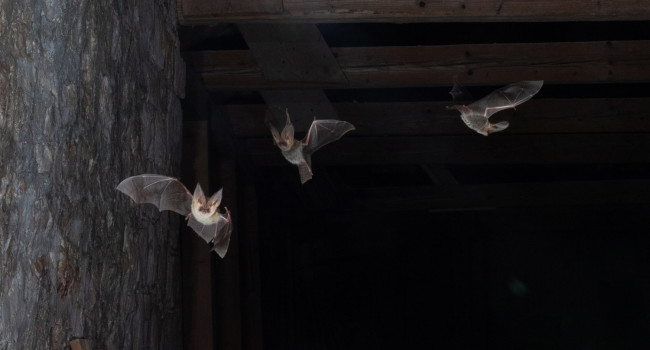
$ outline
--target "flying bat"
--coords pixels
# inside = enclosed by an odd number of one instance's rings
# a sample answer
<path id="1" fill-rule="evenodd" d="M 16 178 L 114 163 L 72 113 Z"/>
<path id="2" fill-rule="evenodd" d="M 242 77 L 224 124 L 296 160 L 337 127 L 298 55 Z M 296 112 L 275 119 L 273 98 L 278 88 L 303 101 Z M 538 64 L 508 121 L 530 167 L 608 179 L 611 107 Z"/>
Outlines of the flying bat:
<path id="1" fill-rule="evenodd" d="M 501 131 L 508 127 L 509 123 L 505 121 L 493 124 L 489 122 L 490 116 L 497 112 L 505 109 L 514 108 L 518 105 L 527 101 L 533 97 L 542 87 L 543 81 L 523 81 L 511 84 L 496 90 L 479 100 L 469 105 L 456 105 L 448 106 L 447 109 L 455 109 L 460 111 L 462 120 L 468 127 L 485 136 L 491 133 Z M 456 84 L 450 93 L 455 97 L 458 90 Z"/>
<path id="2" fill-rule="evenodd" d="M 294 128 L 287 109 L 285 110 L 286 120 L 281 112 L 277 113 L 279 109 L 275 108 L 271 108 L 267 113 L 265 122 L 270 129 L 273 137 L 274 143 L 281 151 L 285 159 L 298 167 L 301 181 L 303 184 L 312 178 L 311 159 L 312 154 L 323 146 L 339 139 L 346 133 L 356 128 L 351 123 L 344 121 L 330 119 L 326 120 L 318 120 L 314 119 L 310 126 L 306 136 L 300 141 L 295 140 L 294 135 Z M 281 127 L 281 133 L 277 130 Z"/>
<path id="3" fill-rule="evenodd" d="M 143 174 L 127 178 L 118 185 L 117 189 L 128 196 L 136 203 L 153 203 L 160 211 L 169 210 L 185 216 L 189 226 L 206 242 L 213 245 L 211 251 L 215 251 L 222 259 L 225 255 L 228 248 L 232 231 L 232 223 L 229 210 L 225 207 L 225 213 L 221 213 L 218 208 L 221 202 L 223 188 L 207 199 L 198 183 L 193 194 L 176 178 L 153 174 Z"/>

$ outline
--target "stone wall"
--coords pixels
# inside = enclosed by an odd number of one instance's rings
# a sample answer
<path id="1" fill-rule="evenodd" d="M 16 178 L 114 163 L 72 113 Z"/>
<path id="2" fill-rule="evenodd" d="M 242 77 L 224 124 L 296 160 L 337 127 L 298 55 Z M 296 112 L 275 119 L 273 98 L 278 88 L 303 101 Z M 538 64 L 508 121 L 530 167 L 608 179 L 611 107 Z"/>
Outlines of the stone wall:
<path id="1" fill-rule="evenodd" d="M 151 205 L 136 206 L 114 188 L 126 176 L 146 172 L 178 174 L 181 148 L 181 112 L 179 99 L 184 89 L 184 65 L 179 55 L 174 0 L 25 0 L 0 1 L 0 349 L 63 349 L 73 338 L 89 338 L 94 349 L 180 349 L 181 326 L 178 232 L 179 218 L 176 214 L 160 213 Z"/>

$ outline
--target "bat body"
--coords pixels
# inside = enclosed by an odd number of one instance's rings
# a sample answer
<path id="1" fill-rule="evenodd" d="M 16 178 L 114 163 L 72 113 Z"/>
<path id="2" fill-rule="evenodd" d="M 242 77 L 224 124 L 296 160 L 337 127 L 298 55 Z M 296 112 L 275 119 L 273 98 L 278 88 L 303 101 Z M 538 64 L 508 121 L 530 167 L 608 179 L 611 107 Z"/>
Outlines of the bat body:
<path id="1" fill-rule="evenodd" d="M 225 213 L 221 213 L 218 208 L 222 198 L 222 188 L 209 198 L 206 197 L 198 184 L 193 194 L 176 178 L 153 174 L 143 174 L 126 178 L 117 186 L 118 190 L 127 195 L 136 203 L 150 203 L 155 205 L 160 211 L 171 210 L 186 217 L 189 226 L 203 239 L 208 243 L 214 244 L 212 248 L 222 259 L 227 251 L 232 231 L 232 223 L 230 213 L 225 207 Z"/>
<path id="2" fill-rule="evenodd" d="M 460 111 L 462 120 L 468 127 L 485 136 L 491 133 L 501 131 L 507 128 L 509 124 L 506 120 L 495 124 L 489 123 L 489 117 L 495 113 L 502 110 L 512 108 L 531 99 L 542 87 L 544 81 L 524 81 L 517 82 L 496 90 L 479 100 L 469 105 L 453 105 L 446 108 Z M 455 86 L 451 93 L 454 97 Z"/>
<path id="3" fill-rule="evenodd" d="M 344 121 L 334 120 L 314 120 L 311 124 L 308 132 L 304 139 L 300 141 L 295 140 L 294 135 L 294 129 L 287 110 L 285 110 L 286 115 L 286 119 L 273 111 L 267 112 L 266 122 L 270 129 L 276 146 L 280 149 L 285 159 L 298 167 L 301 180 L 303 184 L 312 178 L 311 161 L 311 154 L 323 146 L 339 139 L 347 132 L 355 129 L 352 124 Z M 281 132 L 278 131 L 278 125 L 282 125 Z"/>

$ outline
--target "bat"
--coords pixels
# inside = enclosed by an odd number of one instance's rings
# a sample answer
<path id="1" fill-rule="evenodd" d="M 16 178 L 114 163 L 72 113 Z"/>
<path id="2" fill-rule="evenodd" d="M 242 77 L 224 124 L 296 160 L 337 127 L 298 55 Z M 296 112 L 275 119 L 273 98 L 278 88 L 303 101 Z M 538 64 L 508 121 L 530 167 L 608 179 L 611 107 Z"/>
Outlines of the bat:
<path id="1" fill-rule="evenodd" d="M 171 210 L 186 217 L 189 226 L 207 243 L 212 245 L 211 251 L 215 251 L 222 259 L 225 255 L 228 248 L 232 231 L 232 222 L 229 210 L 225 207 L 225 213 L 221 213 L 218 208 L 221 202 L 223 188 L 207 199 L 198 183 L 193 194 L 176 178 L 154 174 L 142 174 L 126 178 L 116 188 L 128 196 L 136 203 L 149 203 L 155 205 L 160 211 Z"/>
<path id="2" fill-rule="evenodd" d="M 281 112 L 277 113 L 279 109 L 272 107 L 267 113 L 265 121 L 271 132 L 275 144 L 281 151 L 285 159 L 298 167 L 301 183 L 303 184 L 312 178 L 311 155 L 316 151 L 322 147 L 341 138 L 346 133 L 356 128 L 349 122 L 330 119 L 326 120 L 318 120 L 314 119 L 310 126 L 306 136 L 300 141 L 295 140 L 294 135 L 294 128 L 287 109 L 285 110 L 286 120 Z M 281 126 L 281 131 L 277 131 L 279 126 Z"/>
<path id="3" fill-rule="evenodd" d="M 495 113 L 505 109 L 514 108 L 518 105 L 527 101 L 533 97 L 542 87 L 543 81 L 539 81 L 523 81 L 511 84 L 494 91 L 479 100 L 474 102 L 468 106 L 464 105 L 456 105 L 448 106 L 447 109 L 455 109 L 460 111 L 462 120 L 468 127 L 485 136 L 491 133 L 501 131 L 507 128 L 509 124 L 506 120 L 495 124 L 490 123 L 488 119 Z M 459 90 L 455 84 L 450 94 L 455 97 Z"/>

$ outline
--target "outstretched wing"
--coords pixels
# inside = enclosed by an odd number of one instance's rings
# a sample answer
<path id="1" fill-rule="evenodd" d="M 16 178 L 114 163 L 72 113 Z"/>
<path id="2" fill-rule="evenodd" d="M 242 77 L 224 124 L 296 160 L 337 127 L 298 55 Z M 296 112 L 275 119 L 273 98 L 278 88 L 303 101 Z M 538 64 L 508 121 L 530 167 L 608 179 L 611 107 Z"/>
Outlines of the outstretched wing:
<path id="1" fill-rule="evenodd" d="M 192 195 L 188 190 L 178 179 L 162 175 L 152 174 L 143 174 L 130 177 L 122 181 L 117 187 L 117 189 L 130 197 L 135 203 L 150 203 L 155 205 L 161 211 L 166 210 L 170 210 L 183 215 L 189 214 L 191 210 Z"/>
<path id="2" fill-rule="evenodd" d="M 544 82 L 540 80 L 541 81 L 525 81 L 517 82 L 496 90 L 479 100 L 468 106 L 472 114 L 478 115 L 488 119 L 493 114 L 502 110 L 512 108 L 531 99 L 541 88 Z"/>
<path id="3" fill-rule="evenodd" d="M 218 221 L 216 225 L 217 227 L 217 234 L 213 241 L 213 246 L 211 251 L 215 251 L 222 259 L 226 255 L 229 245 L 231 235 L 232 231 L 232 221 L 228 210 L 226 207 L 226 216 L 222 216 L 221 220 Z"/>
<path id="4" fill-rule="evenodd" d="M 232 231 L 232 221 L 228 210 L 226 207 L 226 215 L 222 214 L 216 223 L 209 225 L 205 225 L 196 220 L 193 216 L 189 216 L 188 225 L 208 244 L 213 243 L 212 250 L 216 252 L 222 259 L 225 255 L 228 248 Z"/>
<path id="5" fill-rule="evenodd" d="M 311 125 L 307 135 L 303 140 L 303 150 L 305 155 L 310 155 L 323 146 L 339 139 L 346 133 L 356 128 L 351 123 L 344 121 L 330 119 L 328 120 L 314 120 Z"/>
<path id="6" fill-rule="evenodd" d="M 312 179 L 313 174 L 311 170 L 311 162 L 310 155 L 307 154 L 305 157 L 305 162 L 303 162 L 297 165 L 299 172 L 300 179 L 302 184 Z"/>

